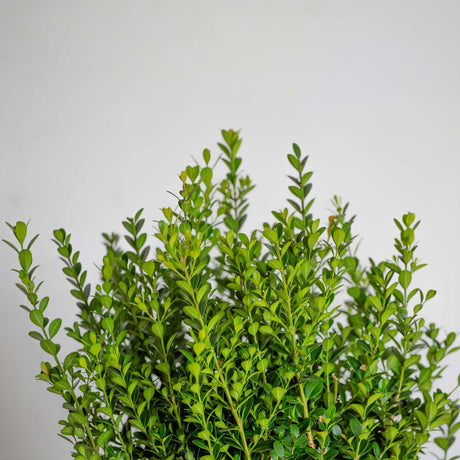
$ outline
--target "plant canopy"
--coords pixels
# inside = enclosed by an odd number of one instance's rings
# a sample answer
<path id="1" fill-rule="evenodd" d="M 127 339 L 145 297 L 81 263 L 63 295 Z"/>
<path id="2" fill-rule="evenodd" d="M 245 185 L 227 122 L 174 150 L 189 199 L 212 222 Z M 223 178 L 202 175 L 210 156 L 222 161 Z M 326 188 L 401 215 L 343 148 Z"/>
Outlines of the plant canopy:
<path id="1" fill-rule="evenodd" d="M 63 321 L 46 317 L 49 298 L 40 294 L 31 248 L 37 236 L 30 238 L 28 223 L 9 224 L 15 242 L 4 241 L 18 253 L 18 286 L 29 302 L 23 306 L 35 328 L 28 335 L 37 340 L 50 361 L 42 361 L 37 378 L 47 383 L 47 390 L 60 396 L 68 417 L 60 421 L 60 435 L 74 445 L 73 457 L 78 460 L 174 460 L 233 460 L 294 459 L 411 460 L 420 458 L 431 440 L 448 460 L 448 452 L 460 423 L 456 423 L 458 403 L 453 396 L 436 385 L 444 370 L 443 360 L 458 348 L 454 347 L 455 333 L 443 333 L 433 324 L 426 325 L 419 313 L 436 292 L 414 286 L 414 274 L 425 265 L 417 259 L 415 231 L 419 223 L 411 212 L 396 220 L 395 255 L 364 268 L 356 256 L 352 219 L 337 197 L 333 197 L 334 212 L 325 224 L 311 215 L 311 173 L 305 170 L 307 159 L 295 143 L 287 158 L 293 169 L 287 209 L 272 212 L 272 222 L 246 234 L 242 229 L 248 213 L 248 195 L 254 186 L 249 177 L 242 174 L 239 131 L 223 131 L 217 159 L 205 148 L 200 163 L 185 168 L 180 174 L 180 189 L 176 208 L 162 208 L 162 219 L 155 224 L 156 247 L 152 251 L 141 210 L 124 221 L 124 241 L 116 234 L 103 234 L 105 249 L 98 286 L 91 288 L 68 233 L 63 229 L 54 230 L 54 241 L 78 308 L 77 321 L 64 329 L 79 347 L 64 357 L 56 340 Z M 216 179 L 218 163 L 227 169 L 222 178 Z"/>

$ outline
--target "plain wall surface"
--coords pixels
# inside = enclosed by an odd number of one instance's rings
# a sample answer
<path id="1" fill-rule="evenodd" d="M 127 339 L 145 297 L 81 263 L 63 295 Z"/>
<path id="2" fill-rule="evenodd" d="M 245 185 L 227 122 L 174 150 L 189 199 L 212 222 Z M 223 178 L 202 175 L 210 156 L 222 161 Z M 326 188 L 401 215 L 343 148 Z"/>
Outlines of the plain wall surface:
<path id="1" fill-rule="evenodd" d="M 207 146 L 216 154 L 221 128 L 241 129 L 243 165 L 258 186 L 251 195 L 250 217 L 246 229 L 271 219 L 270 210 L 286 207 L 288 163 L 285 157 L 294 141 L 310 155 L 309 166 L 313 171 L 314 214 L 327 217 L 330 200 L 335 193 L 350 203 L 350 212 L 357 215 L 355 230 L 361 237 L 360 256 L 386 260 L 393 254 L 394 219 L 411 209 L 422 221 L 417 234 L 420 258 L 430 264 L 414 280 L 425 289 L 436 288 L 439 294 L 423 311 L 424 318 L 450 330 L 459 331 L 460 309 L 458 298 L 460 249 L 459 123 L 460 101 L 460 2 L 453 0 L 317 1 L 84 1 L 0 0 L 0 220 L 31 219 L 30 232 L 42 234 L 35 244 L 34 258 L 40 265 L 37 278 L 46 280 L 40 292 L 50 296 L 49 317 L 61 316 L 66 326 L 73 322 L 76 310 L 51 238 L 53 228 L 66 227 L 92 280 L 97 279 L 96 267 L 103 253 L 101 231 L 122 231 L 121 220 L 143 207 L 148 224 L 160 215 L 159 208 L 173 202 L 167 191 L 179 189 L 178 172 Z M 46 356 L 26 332 L 32 329 L 27 313 L 18 307 L 24 296 L 14 287 L 16 260 L 14 252 L 0 244 L 1 321 L 0 326 L 0 458 L 7 460 L 61 460 L 70 458 L 70 445 L 57 436 L 59 418 L 65 416 L 59 397 L 46 392 L 44 384 L 33 379 Z M 450 367 L 440 385 L 447 390 L 455 385 L 459 366 L 451 358 Z M 65 352 L 74 346 L 64 335 L 61 340 Z M 2 224 L 0 237 L 11 239 L 9 230 Z M 451 454 L 460 454 L 458 440 Z"/>

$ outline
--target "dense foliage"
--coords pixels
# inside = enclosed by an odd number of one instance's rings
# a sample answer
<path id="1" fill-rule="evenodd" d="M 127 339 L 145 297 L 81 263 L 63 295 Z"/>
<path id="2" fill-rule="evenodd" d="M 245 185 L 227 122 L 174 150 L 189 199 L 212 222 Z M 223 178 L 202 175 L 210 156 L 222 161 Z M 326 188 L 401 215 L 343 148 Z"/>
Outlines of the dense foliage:
<path id="1" fill-rule="evenodd" d="M 37 329 L 29 333 L 50 357 L 50 362 L 42 362 L 38 378 L 46 382 L 48 390 L 61 396 L 68 413 L 59 434 L 73 444 L 75 459 L 185 459 L 364 459 L 419 459 L 431 438 L 446 458 L 460 423 L 454 423 L 459 410 L 455 399 L 436 385 L 444 369 L 442 360 L 454 350 L 455 333 L 443 334 L 434 324 L 426 325 L 419 312 L 436 293 L 413 286 L 413 274 L 424 266 L 416 257 L 415 230 L 419 224 L 411 212 L 396 222 L 395 254 L 386 261 L 369 263 L 364 269 L 355 255 L 352 222 L 338 199 L 334 198 L 335 212 L 324 226 L 310 214 L 311 172 L 305 172 L 306 158 L 295 143 L 288 159 L 294 170 L 288 208 L 273 213 L 275 221 L 247 234 L 241 231 L 247 215 L 247 196 L 254 184 L 240 172 L 241 158 L 237 155 L 242 142 L 237 131 L 222 131 L 221 155 L 211 167 L 211 153 L 205 148 L 201 165 L 189 166 L 180 174 L 181 188 L 175 209 L 163 208 L 163 219 L 156 223 L 158 246 L 152 256 L 141 212 L 123 222 L 128 250 L 122 248 L 117 234 L 104 234 L 106 250 L 100 269 L 101 283 L 91 290 L 69 234 L 63 229 L 54 230 L 54 240 L 79 310 L 78 319 L 65 333 L 78 342 L 79 349 L 62 358 L 56 339 L 62 321 L 45 317 L 49 298 L 40 296 L 30 249 L 36 238 L 28 239 L 28 225 L 21 221 L 10 227 L 17 241 L 8 243 L 19 255 L 18 285 L 30 304 L 24 307 Z M 228 172 L 222 180 L 215 181 L 217 162 L 223 162 Z"/>

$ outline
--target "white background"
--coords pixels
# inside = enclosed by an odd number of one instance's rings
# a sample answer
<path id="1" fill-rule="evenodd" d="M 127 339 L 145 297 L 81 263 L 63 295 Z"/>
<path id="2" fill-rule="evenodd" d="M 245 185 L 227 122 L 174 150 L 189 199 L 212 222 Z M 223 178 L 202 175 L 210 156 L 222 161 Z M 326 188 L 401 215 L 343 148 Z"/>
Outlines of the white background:
<path id="1" fill-rule="evenodd" d="M 2 220 L 31 219 L 31 231 L 41 234 L 35 250 L 39 278 L 47 280 L 41 291 L 52 298 L 48 313 L 71 325 L 75 311 L 51 237 L 53 228 L 64 227 L 71 232 L 92 280 L 103 251 L 101 231 L 122 231 L 121 220 L 144 206 L 148 222 L 159 216 L 159 208 L 172 202 L 167 191 L 179 188 L 177 173 L 206 147 L 215 148 L 222 128 L 242 129 L 244 168 L 256 181 L 248 228 L 270 219 L 270 210 L 285 207 L 288 166 L 285 156 L 295 141 L 310 155 L 309 165 L 314 171 L 315 214 L 326 217 L 333 193 L 351 202 L 350 211 L 358 215 L 355 228 L 361 238 L 361 257 L 387 258 L 391 255 L 395 229 L 392 219 L 411 209 L 423 221 L 416 236 L 420 243 L 419 257 L 430 264 L 415 279 L 424 287 L 438 289 L 438 295 L 422 314 L 450 330 L 459 331 L 460 200 L 459 196 L 460 26 L 460 2 L 444 0 L 326 1 L 82 1 L 0 0 L 0 216 Z M 0 245 L 1 320 L 0 327 L 0 458 L 7 460 L 59 460 L 70 458 L 69 446 L 56 435 L 58 418 L 65 415 L 58 397 L 47 392 L 43 383 L 33 380 L 45 355 L 35 341 L 26 336 L 31 327 L 26 313 L 18 307 L 23 295 L 14 287 L 16 261 L 12 250 Z M 459 366 L 453 360 L 442 385 L 446 390 L 455 384 Z M 1 227 L 0 236 L 10 238 L 6 225 Z M 64 350 L 73 346 L 63 337 Z M 458 441 L 451 454 L 460 454 Z"/>

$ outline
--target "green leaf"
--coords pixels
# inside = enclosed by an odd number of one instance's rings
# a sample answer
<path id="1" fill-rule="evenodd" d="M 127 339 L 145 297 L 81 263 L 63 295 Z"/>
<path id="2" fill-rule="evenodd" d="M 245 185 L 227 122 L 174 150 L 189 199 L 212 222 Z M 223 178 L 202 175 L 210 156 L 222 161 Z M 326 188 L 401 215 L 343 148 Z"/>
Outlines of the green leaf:
<path id="1" fill-rule="evenodd" d="M 306 399 L 307 398 L 315 398 L 322 390 L 323 384 L 322 380 L 318 379 L 317 380 L 313 380 L 306 383 L 304 390 Z"/>
<path id="2" fill-rule="evenodd" d="M 91 345 L 89 349 L 90 353 L 97 357 L 99 355 L 101 348 L 101 344 L 99 343 L 95 343 Z"/>
<path id="3" fill-rule="evenodd" d="M 273 330 L 270 326 L 266 325 L 264 325 L 260 327 L 260 333 L 264 335 L 272 335 L 274 334 Z"/>
<path id="4" fill-rule="evenodd" d="M 450 347 L 454 342 L 456 338 L 456 333 L 452 332 L 450 332 L 447 336 L 445 340 L 445 343 L 446 347 Z"/>
<path id="5" fill-rule="evenodd" d="M 198 342 L 193 345 L 193 349 L 197 356 L 198 356 L 205 350 L 206 346 L 203 342 Z"/>
<path id="6" fill-rule="evenodd" d="M 419 422 L 421 427 L 424 429 L 427 427 L 427 419 L 424 413 L 419 410 L 415 409 L 414 413 Z"/>
<path id="7" fill-rule="evenodd" d="M 113 318 L 109 317 L 104 317 L 101 323 L 101 324 L 104 330 L 105 330 L 111 334 L 113 334 L 114 330 L 114 322 Z"/>
<path id="8" fill-rule="evenodd" d="M 360 415 L 361 418 L 364 418 L 365 414 L 365 409 L 362 405 L 358 404 L 352 404 L 351 406 L 350 404 L 350 409 L 354 410 L 356 412 Z"/>
<path id="9" fill-rule="evenodd" d="M 145 261 L 142 267 L 144 271 L 150 278 L 154 276 L 153 275 L 155 271 L 155 261 L 153 260 L 147 262 L 146 263 Z"/>
<path id="10" fill-rule="evenodd" d="M 158 364 L 155 366 L 156 369 L 165 374 L 169 374 L 170 370 L 170 367 L 168 363 L 167 362 L 163 362 Z"/>
<path id="11" fill-rule="evenodd" d="M 194 362 L 188 364 L 188 368 L 191 374 L 197 379 L 201 371 L 200 365 L 198 363 Z"/>
<path id="12" fill-rule="evenodd" d="M 107 383 L 105 379 L 103 378 L 98 378 L 96 379 L 96 383 L 97 387 L 101 390 L 104 390 L 106 387 Z"/>
<path id="13" fill-rule="evenodd" d="M 332 432 L 335 437 L 339 437 L 342 433 L 342 429 L 341 429 L 340 425 L 337 424 L 332 427 Z"/>
<path id="14" fill-rule="evenodd" d="M 10 242 L 4 239 L 2 239 L 2 241 L 15 251 L 15 252 L 19 254 L 19 250 Z"/>
<path id="15" fill-rule="evenodd" d="M 384 395 L 384 393 L 382 393 L 378 392 L 380 393 L 376 393 L 370 396 L 369 397 L 366 402 L 366 407 L 369 407 L 379 399 L 383 397 Z"/>
<path id="16" fill-rule="evenodd" d="M 289 191 L 298 198 L 300 199 L 304 198 L 304 194 L 302 189 L 298 187 L 292 185 L 288 187 Z"/>
<path id="17" fill-rule="evenodd" d="M 414 242 L 414 233 L 413 229 L 406 229 L 401 232 L 401 239 L 404 245 L 409 246 Z"/>
<path id="18" fill-rule="evenodd" d="M 415 218 L 415 214 L 410 212 L 404 215 L 403 216 L 403 220 L 404 224 L 408 227 L 414 222 Z"/>
<path id="19" fill-rule="evenodd" d="M 274 449 L 279 458 L 283 458 L 284 456 L 284 447 L 282 443 L 278 441 L 277 440 L 274 444 Z"/>
<path id="20" fill-rule="evenodd" d="M 233 232 L 237 232 L 239 231 L 239 227 L 237 221 L 230 216 L 228 215 L 226 216 L 225 216 L 223 220 L 228 229 L 235 231 Z"/>
<path id="21" fill-rule="evenodd" d="M 290 432 L 293 438 L 295 438 L 299 437 L 299 433 L 300 434 L 298 426 L 293 424 L 291 425 L 290 426 Z"/>
<path id="22" fill-rule="evenodd" d="M 241 363 L 241 366 L 245 372 L 249 372 L 252 367 L 252 361 L 250 360 L 246 360 Z"/>
<path id="23" fill-rule="evenodd" d="M 338 228 L 334 230 L 333 235 L 333 239 L 337 247 L 339 247 L 343 242 L 345 238 L 345 233 L 342 229 Z"/>
<path id="24" fill-rule="evenodd" d="M 387 367 L 393 371 L 393 372 L 397 373 L 400 371 L 401 367 L 401 363 L 399 359 L 395 354 L 391 354 L 387 359 Z"/>
<path id="25" fill-rule="evenodd" d="M 248 327 L 248 333 L 254 336 L 256 335 L 259 328 L 259 323 L 256 322 L 252 324 Z"/>
<path id="26" fill-rule="evenodd" d="M 129 423 L 134 427 L 142 431 L 144 430 L 144 426 L 143 425 L 139 420 L 135 419 L 129 419 Z"/>
<path id="27" fill-rule="evenodd" d="M 412 277 L 410 272 L 407 270 L 403 270 L 399 275 L 399 282 L 403 289 L 407 289 L 411 282 Z"/>
<path id="28" fill-rule="evenodd" d="M 266 228 L 263 232 L 263 234 L 268 241 L 275 244 L 278 242 L 278 236 L 276 231 L 272 229 L 268 228 Z"/>
<path id="29" fill-rule="evenodd" d="M 145 400 L 148 402 L 152 399 L 155 393 L 155 389 L 153 387 L 149 387 L 145 389 L 143 393 Z"/>
<path id="30" fill-rule="evenodd" d="M 50 338 L 53 338 L 58 332 L 61 326 L 62 322 L 63 321 L 59 318 L 57 318 L 51 322 L 49 326 L 49 332 Z"/>
<path id="31" fill-rule="evenodd" d="M 21 267 L 27 272 L 32 264 L 32 254 L 29 249 L 24 249 L 19 252 L 19 259 Z"/>
<path id="32" fill-rule="evenodd" d="M 183 280 L 179 280 L 178 279 L 177 284 L 180 288 L 186 292 L 191 296 L 195 295 L 194 294 L 193 288 L 191 287 L 189 283 Z"/>
<path id="33" fill-rule="evenodd" d="M 430 401 L 426 403 L 425 408 L 425 412 L 427 419 L 428 423 L 429 423 L 433 420 L 436 415 L 438 410 L 437 407 L 436 403 L 432 401 Z"/>
<path id="34" fill-rule="evenodd" d="M 210 438 L 210 434 L 209 430 L 203 430 L 199 432 L 198 433 L 198 437 L 202 438 L 200 439 L 209 440 Z"/>
<path id="35" fill-rule="evenodd" d="M 133 393 L 138 384 L 138 382 L 139 381 L 135 380 L 131 382 L 128 388 L 128 393 L 131 397 Z"/>
<path id="36" fill-rule="evenodd" d="M 318 232 L 314 232 L 316 233 L 312 233 L 308 238 L 308 239 L 307 243 L 310 250 L 313 250 L 320 236 L 320 233 Z"/>
<path id="37" fill-rule="evenodd" d="M 359 436 L 361 434 L 362 430 L 362 426 L 360 422 L 355 418 L 352 418 L 350 421 L 350 428 L 352 432 L 355 436 Z"/>
<path id="38" fill-rule="evenodd" d="M 100 435 L 98 436 L 97 441 L 97 446 L 100 447 L 105 446 L 114 436 L 114 432 L 113 430 L 109 428 Z"/>
<path id="39" fill-rule="evenodd" d="M 206 148 L 206 149 L 203 150 L 203 158 L 205 162 L 206 166 L 209 163 L 211 155 L 210 152 L 210 150 Z"/>
<path id="40" fill-rule="evenodd" d="M 46 339 L 47 340 L 42 340 L 40 343 L 41 348 L 47 353 L 53 355 L 54 355 L 57 353 L 57 349 L 55 344 L 50 340 Z"/>
<path id="41" fill-rule="evenodd" d="M 49 303 L 49 297 L 43 297 L 39 304 L 39 310 L 42 312 L 44 312 L 46 309 Z"/>
<path id="42" fill-rule="evenodd" d="M 283 265 L 282 264 L 279 260 L 275 259 L 272 259 L 267 262 L 267 263 L 270 267 L 276 270 L 283 271 L 284 271 Z"/>
<path id="43" fill-rule="evenodd" d="M 291 154 L 288 154 L 287 156 L 288 160 L 294 168 L 294 169 L 299 170 L 300 168 L 300 164 L 299 159 L 295 156 Z"/>
<path id="44" fill-rule="evenodd" d="M 443 450 L 447 452 L 449 448 L 449 439 L 447 438 L 438 437 L 434 439 L 435 443 Z"/>
<path id="45" fill-rule="evenodd" d="M 212 317 L 208 324 L 208 326 L 209 330 L 213 330 L 216 326 L 222 319 L 225 314 L 224 312 L 218 312 L 217 314 Z"/>
<path id="46" fill-rule="evenodd" d="M 299 158 L 301 157 L 301 150 L 299 146 L 295 143 L 292 144 L 292 145 L 294 153 L 298 159 Z"/>
<path id="47" fill-rule="evenodd" d="M 184 350 L 180 350 L 180 351 L 186 358 L 189 362 L 194 362 L 194 358 L 191 352 L 187 350 L 183 349 Z"/>
<path id="48" fill-rule="evenodd" d="M 39 332 L 35 331 L 30 331 L 28 334 L 30 337 L 34 339 L 39 341 L 44 340 L 44 338 Z"/>
<path id="49" fill-rule="evenodd" d="M 447 414 L 439 416 L 437 418 L 430 423 L 430 430 L 433 430 L 438 427 L 444 425 L 448 425 L 451 421 L 452 418 L 450 414 Z"/>
<path id="50" fill-rule="evenodd" d="M 60 431 L 63 435 L 72 436 L 74 434 L 74 430 L 73 427 L 67 426 Z"/>
<path id="51" fill-rule="evenodd" d="M 200 322 L 201 317 L 200 312 L 194 307 L 189 306 L 185 306 L 183 309 L 184 313 L 188 316 L 193 319 L 199 320 Z"/>
<path id="52" fill-rule="evenodd" d="M 81 414 L 76 412 L 71 412 L 68 417 L 71 424 L 74 425 L 85 425 L 86 421 L 85 417 Z"/>
<path id="53" fill-rule="evenodd" d="M 73 296 L 77 299 L 82 301 L 86 301 L 86 299 L 84 295 L 81 291 L 76 289 L 72 289 L 70 292 L 72 296 Z"/>
<path id="54" fill-rule="evenodd" d="M 379 297 L 370 295 L 367 298 L 368 303 L 375 307 L 376 309 L 380 311 L 382 308 L 381 300 Z"/>
<path id="55" fill-rule="evenodd" d="M 57 229 L 53 231 L 53 234 L 55 238 L 59 243 L 63 244 L 65 239 L 66 234 L 64 229 Z"/>
<path id="56" fill-rule="evenodd" d="M 192 411 L 196 414 L 202 415 L 204 412 L 204 407 L 202 402 L 197 402 L 199 403 L 196 403 L 191 407 Z"/>
<path id="57" fill-rule="evenodd" d="M 265 358 L 263 359 L 257 363 L 257 369 L 262 372 L 264 372 L 267 370 L 269 361 L 267 360 L 269 359 Z"/>
<path id="58" fill-rule="evenodd" d="M 145 243 L 147 238 L 147 234 L 143 233 L 144 234 L 139 235 L 136 240 L 135 247 L 139 250 L 143 247 Z"/>
<path id="59" fill-rule="evenodd" d="M 197 304 L 200 304 L 201 300 L 205 297 L 208 292 L 210 288 L 209 284 L 204 284 L 199 290 L 196 295 L 196 300 Z"/>
<path id="60" fill-rule="evenodd" d="M 211 182 L 213 174 L 212 170 L 210 167 L 206 167 L 202 169 L 200 173 L 200 176 L 202 180 L 205 185 L 209 186 Z"/>
<path id="61" fill-rule="evenodd" d="M 55 381 L 54 384 L 55 388 L 59 390 L 59 391 L 63 391 L 70 390 L 71 387 L 68 381 L 66 380 Z"/>
<path id="62" fill-rule="evenodd" d="M 164 334 L 165 329 L 163 323 L 158 322 L 153 324 L 152 323 L 151 329 L 153 333 L 156 337 L 161 338 L 165 335 Z"/>
<path id="63" fill-rule="evenodd" d="M 283 397 L 285 393 L 285 392 L 284 388 L 279 387 L 275 387 L 272 391 L 273 395 L 277 401 L 278 402 L 280 402 Z"/>
<path id="64" fill-rule="evenodd" d="M 234 331 L 238 333 L 243 327 L 243 318 L 240 316 L 236 316 L 234 319 L 233 324 L 234 322 Z"/>
<path id="65" fill-rule="evenodd" d="M 24 222 L 20 221 L 18 221 L 15 226 L 14 229 L 14 233 L 17 239 L 21 245 L 22 246 L 25 240 L 27 233 L 27 226 Z"/>
<path id="66" fill-rule="evenodd" d="M 33 311 L 32 309 L 29 315 L 31 322 L 40 327 L 43 327 L 44 325 L 44 318 L 43 314 L 40 310 L 34 309 Z"/>

